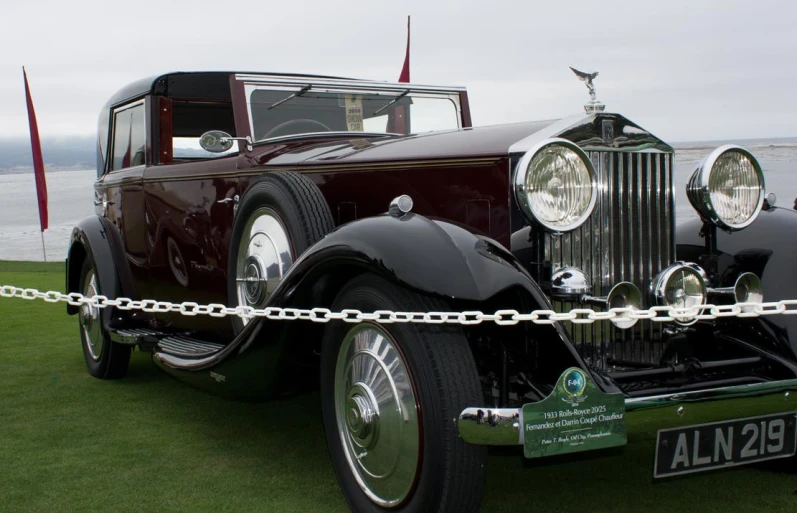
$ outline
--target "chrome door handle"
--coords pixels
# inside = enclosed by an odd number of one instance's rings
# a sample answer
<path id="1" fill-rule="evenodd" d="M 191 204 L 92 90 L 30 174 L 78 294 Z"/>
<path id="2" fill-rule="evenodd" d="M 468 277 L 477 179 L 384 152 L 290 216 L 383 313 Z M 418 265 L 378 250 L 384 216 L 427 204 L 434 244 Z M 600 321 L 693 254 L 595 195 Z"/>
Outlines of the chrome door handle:
<path id="1" fill-rule="evenodd" d="M 104 201 L 95 200 L 94 202 L 95 206 L 98 206 L 103 205 L 101 206 L 106 207 L 109 205 L 113 205 L 115 203 L 112 201 L 102 200 Z"/>
<path id="2" fill-rule="evenodd" d="M 228 204 L 232 202 L 233 203 L 237 205 L 240 196 L 236 195 L 232 198 L 227 198 L 220 200 L 217 201 L 217 203 L 222 204 Z"/>

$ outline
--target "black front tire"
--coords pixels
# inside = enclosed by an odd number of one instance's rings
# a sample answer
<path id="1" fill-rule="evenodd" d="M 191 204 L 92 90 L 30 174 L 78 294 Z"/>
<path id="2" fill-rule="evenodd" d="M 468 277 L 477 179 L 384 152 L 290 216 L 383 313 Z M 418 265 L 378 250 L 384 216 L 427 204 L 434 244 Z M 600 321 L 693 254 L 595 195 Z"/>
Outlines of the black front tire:
<path id="1" fill-rule="evenodd" d="M 333 320 L 325 330 L 321 358 L 321 392 L 322 414 L 330 456 L 341 487 L 352 510 L 356 512 L 477 512 L 483 492 L 487 451 L 485 447 L 467 444 L 458 436 L 456 420 L 464 407 L 482 404 L 483 399 L 476 366 L 466 338 L 457 326 L 403 323 L 385 324 L 368 323 L 352 324 Z M 396 382 L 379 393 L 411 383 L 417 407 L 419 429 L 409 431 L 418 434 L 417 451 L 405 450 L 415 444 L 403 443 L 398 459 L 417 459 L 414 475 L 395 483 L 364 482 L 368 475 L 357 471 L 358 466 L 369 472 L 368 462 L 352 456 L 352 446 L 357 451 L 368 444 L 358 445 L 361 439 L 371 444 L 366 450 L 393 457 L 397 451 L 379 447 L 379 439 L 375 442 L 357 437 L 370 430 L 355 431 L 362 428 L 361 415 L 355 412 L 351 424 L 349 419 L 352 402 L 347 402 L 345 407 L 335 406 L 343 398 L 353 398 L 347 383 L 354 381 L 350 375 L 340 378 L 340 369 L 369 368 L 369 363 L 347 359 L 348 346 L 361 347 L 353 353 L 364 354 L 359 337 L 364 331 L 378 334 L 372 354 L 394 352 L 402 357 L 389 362 L 375 362 L 363 376 L 370 376 L 374 383 Z M 339 294 L 332 307 L 334 312 L 346 308 L 369 312 L 380 310 L 407 311 L 449 311 L 446 303 L 401 288 L 375 275 L 366 274 L 353 279 Z M 380 414 L 375 421 L 373 432 L 382 433 L 391 426 L 379 423 L 391 417 L 392 398 L 375 400 Z M 387 375 L 403 365 L 407 369 L 394 380 Z M 404 490 L 393 494 L 379 495 L 380 490 Z M 375 398 L 385 395 L 366 393 Z M 399 431 L 406 432 L 406 422 Z"/>
<path id="2" fill-rule="evenodd" d="M 132 346 L 113 342 L 109 336 L 103 322 L 105 310 L 82 305 L 79 309 L 78 314 L 79 329 L 84 357 L 89 373 L 93 376 L 100 379 L 116 379 L 124 377 L 127 372 Z M 84 295 L 90 296 L 102 294 L 97 276 L 96 268 L 90 258 L 86 258 L 81 269 L 80 286 L 79 292 Z"/>

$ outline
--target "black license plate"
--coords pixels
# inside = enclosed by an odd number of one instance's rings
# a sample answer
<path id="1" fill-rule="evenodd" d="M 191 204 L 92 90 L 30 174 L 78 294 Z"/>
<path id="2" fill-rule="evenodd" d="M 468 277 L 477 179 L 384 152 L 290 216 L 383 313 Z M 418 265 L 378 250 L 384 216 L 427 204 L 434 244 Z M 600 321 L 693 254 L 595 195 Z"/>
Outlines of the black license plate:
<path id="1" fill-rule="evenodd" d="M 654 470 L 654 478 L 659 478 L 712 470 L 762 461 L 793 456 L 797 449 L 797 412 L 787 413 L 696 425 L 658 431 Z"/>

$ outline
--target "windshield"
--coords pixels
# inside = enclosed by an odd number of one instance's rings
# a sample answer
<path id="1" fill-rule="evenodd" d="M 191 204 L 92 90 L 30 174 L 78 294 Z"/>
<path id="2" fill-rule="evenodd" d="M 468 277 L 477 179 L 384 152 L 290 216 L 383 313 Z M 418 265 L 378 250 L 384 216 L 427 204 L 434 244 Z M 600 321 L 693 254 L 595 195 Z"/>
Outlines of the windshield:
<path id="1" fill-rule="evenodd" d="M 288 88 L 257 88 L 251 91 L 248 100 L 254 140 L 304 133 L 333 131 L 406 134 L 442 130 L 457 129 L 461 127 L 457 95 L 445 93 L 415 93 L 410 89 L 402 91 L 347 92 L 343 91 L 316 90 L 309 84 Z"/>

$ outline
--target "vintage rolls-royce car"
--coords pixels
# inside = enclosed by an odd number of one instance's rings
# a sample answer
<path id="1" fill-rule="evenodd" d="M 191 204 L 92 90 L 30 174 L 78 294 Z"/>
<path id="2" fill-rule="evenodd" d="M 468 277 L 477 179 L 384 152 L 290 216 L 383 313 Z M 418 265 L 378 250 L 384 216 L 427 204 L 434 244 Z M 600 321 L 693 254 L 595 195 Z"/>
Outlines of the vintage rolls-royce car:
<path id="1" fill-rule="evenodd" d="M 68 307 L 78 318 L 83 351 L 91 375 L 104 379 L 124 377 L 132 348 L 145 349 L 165 372 L 219 394 L 255 398 L 317 385 L 331 461 L 348 504 L 356 511 L 472 511 L 478 508 L 484 485 L 487 445 L 516 445 L 528 459 L 584 451 L 617 454 L 628 443 L 649 444 L 649 470 L 655 479 L 795 455 L 797 407 L 797 316 L 755 316 L 755 302 L 785 300 L 797 292 L 796 249 L 797 212 L 767 202 L 764 177 L 755 156 L 741 147 L 723 146 L 708 154 L 687 185 L 695 219 L 675 227 L 673 148 L 624 116 L 607 112 L 594 95 L 593 74 L 577 73 L 593 95 L 583 114 L 552 120 L 473 128 L 466 89 L 272 73 L 195 72 L 166 74 L 127 85 L 109 100 L 99 116 L 96 213 L 75 226 L 66 266 L 67 291 L 129 299 L 103 309 L 91 304 Z M 686 310 L 706 304 L 725 305 L 724 315 L 698 319 Z M 669 318 L 666 323 L 632 316 L 651 307 Z M 219 315 L 198 315 L 197 304 L 210 304 Z M 577 312 L 570 320 L 550 320 L 553 313 Z M 602 320 L 588 315 L 619 308 Z M 224 306 L 246 314 L 224 317 Z M 313 314 L 296 320 L 299 309 Z"/>

